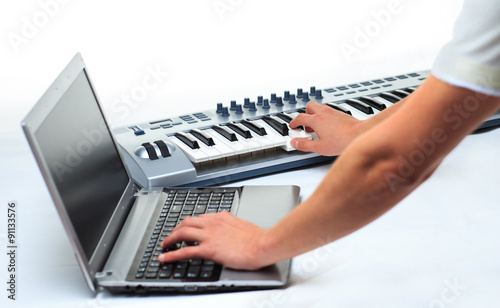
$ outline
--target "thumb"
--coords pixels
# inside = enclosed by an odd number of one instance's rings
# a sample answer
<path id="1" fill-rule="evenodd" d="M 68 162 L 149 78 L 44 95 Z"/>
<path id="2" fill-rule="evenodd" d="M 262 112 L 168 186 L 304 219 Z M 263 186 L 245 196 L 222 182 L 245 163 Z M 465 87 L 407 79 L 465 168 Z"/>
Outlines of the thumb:
<path id="1" fill-rule="evenodd" d="M 304 138 L 295 138 L 291 140 L 291 146 L 296 149 L 302 151 L 311 152 L 315 152 L 316 144 L 317 146 L 317 141 L 311 140 Z"/>

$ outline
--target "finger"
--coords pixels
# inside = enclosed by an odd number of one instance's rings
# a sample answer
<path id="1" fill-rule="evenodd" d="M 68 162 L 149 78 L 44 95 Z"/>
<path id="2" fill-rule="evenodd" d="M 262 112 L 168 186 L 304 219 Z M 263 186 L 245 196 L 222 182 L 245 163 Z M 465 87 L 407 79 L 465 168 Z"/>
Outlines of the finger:
<path id="1" fill-rule="evenodd" d="M 291 140 L 291 146 L 298 150 L 306 152 L 317 152 L 318 148 L 318 141 L 306 139 L 307 138 L 295 138 Z"/>
<path id="2" fill-rule="evenodd" d="M 311 101 L 307 103 L 306 108 L 306 114 L 313 114 L 318 113 L 320 112 L 323 105 L 320 104 L 314 101 Z"/>
<path id="3" fill-rule="evenodd" d="M 165 249 L 169 247 L 174 244 L 184 241 L 197 242 L 201 242 L 205 238 L 204 233 L 201 229 L 189 227 L 183 227 L 179 228 L 177 232 L 173 232 L 165 238 L 161 244 L 161 247 Z"/>
<path id="4" fill-rule="evenodd" d="M 187 246 L 180 249 L 173 251 L 164 253 L 158 256 L 158 261 L 165 263 L 172 262 L 194 258 L 204 258 L 206 257 L 202 254 L 203 250 L 198 246 Z"/>
<path id="5" fill-rule="evenodd" d="M 300 126 L 308 127 L 312 127 L 310 126 L 313 125 L 312 116 L 308 114 L 298 114 L 295 118 L 290 121 L 289 126 L 292 128 L 296 128 Z"/>

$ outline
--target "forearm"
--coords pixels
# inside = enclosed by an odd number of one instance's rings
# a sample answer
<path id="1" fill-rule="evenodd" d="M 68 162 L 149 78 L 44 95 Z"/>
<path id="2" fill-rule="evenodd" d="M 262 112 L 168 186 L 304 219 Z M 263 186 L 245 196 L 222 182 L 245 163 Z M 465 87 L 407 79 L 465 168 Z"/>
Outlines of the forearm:
<path id="1" fill-rule="evenodd" d="M 315 192 L 285 218 L 267 232 L 264 248 L 273 262 L 291 257 L 342 237 L 362 227 L 386 212 L 415 189 L 432 173 L 442 160 L 456 145 L 486 117 L 497 109 L 500 103 L 498 98 L 482 98 L 480 104 L 472 111 L 466 114 L 462 113 L 463 121 L 459 127 L 447 115 L 465 106 L 471 98 L 477 99 L 474 93 L 466 90 L 451 88 L 431 77 L 422 90 L 417 92 L 389 116 L 360 136 L 348 146 L 344 153 L 337 159 Z"/>
<path id="2" fill-rule="evenodd" d="M 395 113 L 403 106 L 404 106 L 408 99 L 412 97 L 412 95 L 411 95 L 406 98 L 403 99 L 397 103 L 390 106 L 373 116 L 363 121 L 362 120 L 363 131 L 367 131 L 371 129 L 379 124 L 386 119 L 390 117 Z"/>

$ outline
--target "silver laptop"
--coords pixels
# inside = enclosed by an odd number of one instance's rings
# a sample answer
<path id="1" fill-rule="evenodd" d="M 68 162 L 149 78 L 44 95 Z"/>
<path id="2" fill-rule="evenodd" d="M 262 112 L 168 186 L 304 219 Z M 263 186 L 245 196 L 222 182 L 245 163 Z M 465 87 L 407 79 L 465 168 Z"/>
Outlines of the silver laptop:
<path id="1" fill-rule="evenodd" d="M 130 177 L 102 111 L 81 56 L 77 54 L 37 103 L 22 122 L 23 128 L 74 250 L 78 262 L 89 286 L 93 291 L 103 288 L 113 293 L 140 293 L 163 292 L 168 293 L 233 291 L 282 287 L 287 283 L 291 261 L 287 260 L 257 271 L 239 271 L 230 269 L 208 260 L 193 259 L 172 263 L 159 263 L 156 257 L 163 252 L 159 244 L 170 232 L 176 224 L 186 217 L 228 210 L 235 215 L 265 228 L 272 226 L 298 203 L 300 189 L 296 186 L 259 186 L 187 188 L 141 187 Z M 198 244 L 182 242 L 172 246 L 168 250 L 178 249 L 184 246 Z M 175 152 L 175 146 L 165 141 L 168 151 Z"/>

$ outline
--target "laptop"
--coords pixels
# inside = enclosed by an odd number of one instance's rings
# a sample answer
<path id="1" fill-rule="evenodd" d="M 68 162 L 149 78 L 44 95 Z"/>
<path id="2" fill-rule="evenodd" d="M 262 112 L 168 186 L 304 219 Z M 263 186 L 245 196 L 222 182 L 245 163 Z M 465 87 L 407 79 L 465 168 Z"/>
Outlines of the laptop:
<path id="1" fill-rule="evenodd" d="M 300 188 L 294 185 L 223 187 L 141 187 L 131 178 L 103 112 L 80 54 L 76 54 L 66 67 L 23 120 L 22 126 L 58 212 L 86 281 L 92 291 L 105 289 L 112 293 L 189 293 L 235 291 L 274 288 L 286 286 L 292 260 L 286 260 L 256 271 L 233 270 L 208 260 L 193 259 L 172 263 L 159 263 L 156 257 L 163 252 L 160 243 L 184 217 L 227 211 L 264 228 L 270 227 L 289 212 L 298 203 Z M 167 248 L 171 250 L 198 243 L 182 242 Z M 165 141 L 174 152 L 175 146 Z"/>

